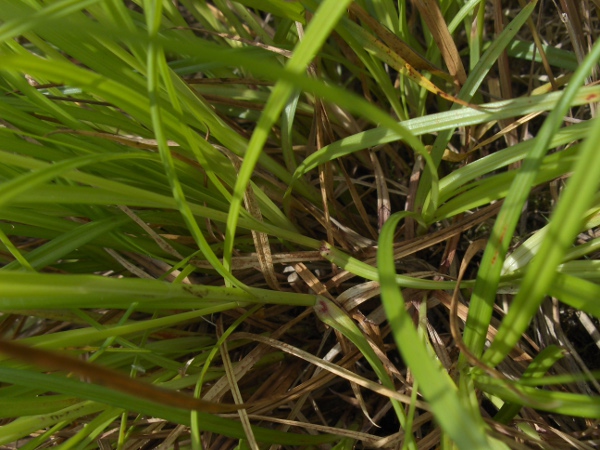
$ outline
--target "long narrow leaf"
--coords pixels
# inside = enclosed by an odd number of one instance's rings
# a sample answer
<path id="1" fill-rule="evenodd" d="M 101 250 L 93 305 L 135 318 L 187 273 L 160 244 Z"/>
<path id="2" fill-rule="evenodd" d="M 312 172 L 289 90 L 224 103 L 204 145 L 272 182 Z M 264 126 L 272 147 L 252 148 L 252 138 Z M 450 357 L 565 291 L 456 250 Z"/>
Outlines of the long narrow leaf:
<path id="1" fill-rule="evenodd" d="M 498 442 L 490 439 L 484 434 L 484 425 L 481 418 L 474 417 L 471 411 L 465 408 L 459 396 L 458 390 L 448 375 L 436 360 L 431 356 L 422 342 L 408 313 L 401 293 L 396 283 L 395 263 L 393 253 L 393 237 L 397 224 L 411 213 L 401 212 L 391 215 L 381 231 L 377 256 L 377 260 L 380 277 L 382 302 L 399 351 L 414 375 L 425 398 L 430 404 L 438 422 L 442 425 L 443 429 L 461 449 L 506 448 Z"/>

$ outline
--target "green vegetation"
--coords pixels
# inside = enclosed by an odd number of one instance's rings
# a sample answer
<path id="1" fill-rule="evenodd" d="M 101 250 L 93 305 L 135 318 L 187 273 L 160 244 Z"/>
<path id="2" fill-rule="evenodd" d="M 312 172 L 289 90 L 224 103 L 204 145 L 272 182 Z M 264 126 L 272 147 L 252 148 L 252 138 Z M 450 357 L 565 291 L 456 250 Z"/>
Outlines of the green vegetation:
<path id="1" fill-rule="evenodd" d="M 385 448 L 424 449 L 593 448 L 600 418 L 599 323 L 600 127 L 595 116 L 600 87 L 596 85 L 600 47 L 588 30 L 598 30 L 595 2 L 563 0 L 559 6 L 530 2 L 343 0 L 163 0 L 0 0 L 0 439 L 3 448 L 119 449 L 148 448 Z"/>

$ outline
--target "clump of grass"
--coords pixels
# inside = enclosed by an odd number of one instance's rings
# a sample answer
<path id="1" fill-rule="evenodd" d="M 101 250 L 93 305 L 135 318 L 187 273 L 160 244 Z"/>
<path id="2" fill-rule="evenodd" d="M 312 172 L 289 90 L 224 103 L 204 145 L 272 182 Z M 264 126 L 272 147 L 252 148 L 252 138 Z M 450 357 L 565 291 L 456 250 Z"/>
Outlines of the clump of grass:
<path id="1" fill-rule="evenodd" d="M 299 1 L 123 2 L 117 0 L 40 2 L 9 0 L 0 7 L 0 234 L 1 248 L 0 443 L 11 448 L 356 448 L 592 448 L 600 412 L 596 367 L 599 279 L 597 259 L 600 167 L 595 109 L 600 90 L 594 83 L 600 50 L 586 30 L 597 30 L 591 3 L 560 2 L 565 11 L 551 11 L 533 2 L 506 6 L 495 0 L 487 11 L 482 2 Z"/>

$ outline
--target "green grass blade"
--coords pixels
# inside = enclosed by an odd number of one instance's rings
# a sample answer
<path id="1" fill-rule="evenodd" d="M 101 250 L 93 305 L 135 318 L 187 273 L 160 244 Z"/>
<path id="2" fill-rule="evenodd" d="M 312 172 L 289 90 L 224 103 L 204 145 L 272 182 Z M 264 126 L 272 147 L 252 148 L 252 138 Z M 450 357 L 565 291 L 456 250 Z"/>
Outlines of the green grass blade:
<path id="1" fill-rule="evenodd" d="M 600 317 L 600 305 L 597 299 L 600 298 L 600 286 L 597 281 L 594 283 L 578 277 L 562 273 L 556 273 L 554 276 L 554 282 L 549 288 L 548 294 L 560 299 L 564 303 L 578 310 L 584 311 L 599 319 Z M 597 275 L 597 269 L 593 272 Z"/>
<path id="2" fill-rule="evenodd" d="M 6 445 L 17 441 L 30 434 L 64 421 L 73 421 L 89 414 L 93 414 L 107 407 L 101 404 L 90 402 L 79 402 L 78 403 L 61 409 L 50 412 L 22 417 L 8 424 L 4 424 L 0 429 L 0 445 Z M 14 375 L 15 369 L 9 369 Z M 57 401 L 56 405 L 60 405 L 60 401 Z M 61 398 L 65 396 L 55 396 Z M 45 397 L 48 399 L 52 397 Z M 53 400 L 46 400 L 49 402 Z"/>
<path id="3" fill-rule="evenodd" d="M 565 356 L 565 351 L 559 347 L 555 346 L 549 346 L 541 351 L 528 366 L 522 377 L 523 379 L 540 378 L 559 360 Z M 519 412 L 523 405 L 512 403 L 505 403 L 494 417 L 496 421 L 507 424 Z"/>
<path id="4" fill-rule="evenodd" d="M 534 146 L 528 154 L 512 185 L 497 219 L 488 245 L 484 253 L 473 294 L 464 336 L 465 342 L 475 355 L 480 356 L 483 350 L 487 328 L 490 322 L 493 302 L 495 298 L 500 275 L 508 247 L 524 203 L 530 191 L 542 160 L 547 151 L 551 139 L 555 135 L 572 100 L 591 69 L 600 56 L 600 45 L 596 45 L 575 74 L 556 107 L 545 121 L 538 135 Z M 580 151 L 587 158 L 592 141 L 588 140 L 587 148 Z M 580 216 L 571 216 L 580 227 Z M 524 313 L 521 317 L 528 322 L 531 316 Z M 529 305 L 537 308 L 538 300 L 533 300 Z M 586 185 L 588 194 L 591 183 L 588 180 Z M 499 354 L 494 359 L 495 363 L 499 362 Z M 497 347 L 503 341 L 498 341 Z M 560 253 L 553 253 L 554 257 Z M 594 133 L 598 133 L 597 127 Z M 577 164 L 581 164 L 581 158 Z"/>
<path id="5" fill-rule="evenodd" d="M 55 396 L 37 397 L 27 400 L 23 399 L 16 403 L 13 399 L 4 399 L 0 398 L 0 417 L 5 418 L 15 418 L 27 416 L 50 414 L 80 402 L 79 400 L 71 396 L 59 395 L 53 395 Z M 44 427 L 37 423 L 31 431 L 34 432 Z M 6 425 L 4 425 L 1 431 L 6 432 Z M 5 436 L 1 432 L 0 436 Z"/>
<path id="6" fill-rule="evenodd" d="M 325 297 L 319 296 L 315 305 L 314 309 L 319 319 L 342 334 L 354 344 L 365 357 L 385 387 L 395 390 L 394 383 L 386 371 L 381 361 L 357 326 L 347 314 L 347 313 Z M 407 418 L 402 406 L 397 400 L 390 399 L 401 426 L 406 430 L 406 444 L 408 448 L 416 449 L 416 444 L 412 435 L 406 428 L 407 422 Z"/>
<path id="7" fill-rule="evenodd" d="M 483 360 L 490 365 L 498 365 L 521 337 L 550 287 L 555 281 L 554 272 L 563 259 L 568 249 L 573 243 L 580 230 L 585 214 L 596 194 L 600 181 L 600 154 L 597 150 L 597 143 L 600 139 L 600 126 L 595 126 L 583 145 L 578 158 L 573 167 L 573 172 L 551 218 L 546 234 L 547 238 L 543 241 L 538 252 L 531 262 L 525 276 L 506 316 L 502 322 L 495 339 L 488 351 L 483 355 Z M 600 44 L 590 56 L 600 57 Z"/>
<path id="8" fill-rule="evenodd" d="M 476 382 L 477 387 L 508 402 L 520 404 L 540 410 L 577 417 L 600 418 L 600 396 L 593 396 L 556 391 L 550 391 L 524 386 L 519 386 L 518 382 L 513 384 L 513 388 L 507 387 L 505 380 L 500 380 L 486 376 L 478 376 Z"/>
<path id="9" fill-rule="evenodd" d="M 110 217 L 109 218 L 82 225 L 71 231 L 66 233 L 39 247 L 33 250 L 27 255 L 27 259 L 31 267 L 39 270 L 55 262 L 74 250 L 84 245 L 94 239 L 124 224 L 130 220 L 126 217 L 121 217 L 117 219 Z M 14 270 L 22 266 L 17 260 L 15 263 L 10 263 L 4 266 L 1 270 Z"/>
<path id="10" fill-rule="evenodd" d="M 467 108 L 431 114 L 401 122 L 403 128 L 415 136 L 419 136 L 451 129 L 457 126 L 464 126 L 475 125 L 541 111 L 549 111 L 555 108 L 562 93 L 557 92 L 531 97 L 508 100 L 486 104 L 482 110 L 478 110 Z M 295 177 L 300 177 L 319 165 L 331 160 L 352 154 L 358 151 L 403 139 L 407 139 L 405 135 L 399 134 L 395 128 L 386 126 L 375 128 L 349 136 L 324 147 L 306 158 L 296 171 Z M 582 87 L 571 104 L 578 105 L 600 101 L 600 87 Z M 503 158 L 504 152 L 496 154 L 496 158 Z M 578 124 L 578 125 L 587 129 L 588 124 Z M 465 166 L 465 171 L 470 166 Z"/>
<path id="11" fill-rule="evenodd" d="M 537 0 L 528 3 L 494 41 L 490 47 L 478 61 L 477 64 L 469 74 L 465 83 L 457 97 L 462 101 L 470 102 L 482 83 L 485 77 L 496 62 L 501 54 L 532 13 Z M 435 184 L 430 186 L 429 174 L 425 172 L 420 181 L 415 203 L 417 210 L 422 210 L 425 221 L 428 222 L 438 206 L 438 193 L 434 190 L 437 186 Z M 438 133 L 431 152 L 433 162 L 436 168 L 441 161 L 444 152 L 455 130 L 451 129 Z M 458 110 L 460 105 L 454 104 L 450 110 Z"/>
<path id="12" fill-rule="evenodd" d="M 83 308 L 126 308 L 135 299 L 141 303 L 148 302 L 148 306 L 170 308 L 175 307 L 173 302 L 178 302 L 180 307 L 187 303 L 191 308 L 218 303 L 241 302 L 296 304 L 300 306 L 313 306 L 315 301 L 315 295 L 290 292 L 278 292 L 267 289 L 252 288 L 250 293 L 237 289 L 213 286 L 176 284 L 150 279 L 124 278 L 111 278 L 93 275 L 77 275 L 63 276 L 52 274 L 37 274 L 9 271 L 0 271 L 0 281 L 3 287 L 0 297 L 0 306 L 2 310 L 47 308 L 51 309 L 73 307 L 78 304 Z"/>
<path id="13" fill-rule="evenodd" d="M 150 41 L 148 51 L 148 91 L 150 102 L 150 114 L 152 123 L 163 165 L 171 186 L 173 196 L 182 215 L 198 246 L 206 258 L 225 280 L 237 287 L 245 288 L 244 284 L 238 281 L 220 261 L 210 247 L 198 225 L 186 200 L 175 167 L 163 125 L 163 115 L 159 95 L 160 86 L 159 79 L 160 67 L 164 60 L 164 55 L 161 48 L 157 44 L 155 39 L 159 30 L 162 15 L 161 2 L 147 1 L 146 6 L 146 16 Z"/>
<path id="14" fill-rule="evenodd" d="M 153 417 L 160 417 L 173 422 L 190 426 L 189 412 L 181 409 L 156 404 L 149 399 L 143 399 L 111 390 L 104 387 L 83 382 L 55 375 L 40 373 L 30 370 L 0 367 L 0 380 L 18 385 L 39 385 L 50 391 L 67 393 L 71 395 L 103 404 L 118 407 L 127 406 L 129 410 L 138 412 Z M 338 438 L 330 435 L 322 435 L 314 436 L 285 433 L 258 427 L 254 427 L 255 436 L 259 441 L 291 445 L 306 445 L 330 442 Z M 200 418 L 199 425 L 201 429 L 228 436 L 239 438 L 246 437 L 240 423 L 205 413 L 198 413 Z M 95 403 L 88 407 L 95 407 Z M 75 406 L 70 409 L 79 408 Z"/>
<path id="15" fill-rule="evenodd" d="M 63 0 L 52 3 L 44 8 L 36 10 L 32 10 L 28 4 L 29 13 L 25 13 L 22 8 L 20 18 L 9 21 L 3 24 L 0 28 L 0 42 L 4 42 L 28 31 L 38 26 L 43 23 L 47 23 L 50 21 L 54 21 L 86 8 L 98 2 L 100 0 Z"/>
<path id="16" fill-rule="evenodd" d="M 283 81 L 277 83 L 263 111 L 250 140 L 234 189 L 227 222 L 223 256 L 223 265 L 226 270 L 230 268 L 235 234 L 244 195 L 252 174 L 271 129 L 294 90 L 293 86 L 287 82 Z M 316 12 L 306 31 L 304 38 L 295 50 L 287 65 L 287 70 L 293 73 L 302 73 L 321 47 L 335 25 L 345 11 L 349 1 L 325 0 Z"/>
<path id="17" fill-rule="evenodd" d="M 380 276 L 382 302 L 398 348 L 403 358 L 419 384 L 420 389 L 445 433 L 462 449 L 507 448 L 496 441 L 489 439 L 485 433 L 485 426 L 481 417 L 475 417 L 472 412 L 464 406 L 459 396 L 459 391 L 447 373 L 423 344 L 406 309 L 403 297 L 396 283 L 395 263 L 393 253 L 393 245 L 395 229 L 399 222 L 412 213 L 400 212 L 392 215 L 382 228 L 378 244 L 377 263 Z"/>

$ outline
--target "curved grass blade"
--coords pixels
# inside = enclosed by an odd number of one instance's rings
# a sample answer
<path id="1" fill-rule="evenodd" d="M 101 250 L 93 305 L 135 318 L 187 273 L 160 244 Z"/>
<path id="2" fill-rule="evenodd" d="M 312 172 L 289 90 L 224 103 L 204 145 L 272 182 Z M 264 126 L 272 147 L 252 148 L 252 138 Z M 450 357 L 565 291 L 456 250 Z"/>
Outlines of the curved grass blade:
<path id="1" fill-rule="evenodd" d="M 527 4 L 495 40 L 470 73 L 465 83 L 457 97 L 463 101 L 469 102 L 479 88 L 485 77 L 518 31 L 525 23 L 535 8 L 536 1 L 532 1 Z M 437 184 L 430 185 L 429 172 L 425 172 L 420 181 L 415 201 L 416 210 L 422 210 L 424 219 L 428 222 L 438 206 L 438 199 Z M 454 132 L 454 128 L 439 133 L 433 145 L 431 155 L 436 168 L 441 161 L 444 151 Z M 452 104 L 451 110 L 459 110 L 459 104 Z"/>
<path id="2" fill-rule="evenodd" d="M 504 444 L 489 438 L 486 434 L 484 422 L 481 417 L 475 417 L 472 411 L 466 408 L 460 398 L 458 389 L 444 369 L 423 343 L 410 317 L 407 313 L 404 300 L 396 282 L 396 274 L 393 250 L 395 228 L 402 219 L 416 215 L 408 212 L 400 212 L 392 215 L 382 228 L 378 244 L 377 263 L 381 287 L 382 302 L 399 351 L 418 383 L 425 399 L 429 402 L 432 410 L 443 431 L 462 449 L 478 449 L 507 448 Z"/>
<path id="3" fill-rule="evenodd" d="M 530 151 L 511 186 L 493 229 L 490 240 L 483 256 L 471 301 L 464 337 L 465 343 L 477 357 L 481 356 L 496 294 L 500 276 L 507 251 L 524 203 L 530 191 L 552 137 L 556 134 L 573 98 L 600 56 L 600 45 L 596 44 L 593 50 L 573 76 L 556 107 L 545 121 L 536 138 L 534 146 Z M 589 165 L 598 158 L 593 153 L 593 146 L 599 137 L 595 141 L 588 139 L 581 149 L 581 155 L 574 168 L 581 171 L 575 181 L 582 190 L 582 196 L 573 199 L 578 209 L 577 213 L 570 211 L 561 212 L 557 219 L 569 227 L 567 231 L 571 232 L 573 226 L 580 227 L 583 213 L 579 208 L 588 208 L 590 199 L 582 197 L 591 194 L 590 188 L 595 189 L 595 178 L 589 178 L 590 171 L 597 172 L 599 167 Z M 516 316 L 520 332 L 512 331 L 508 341 L 498 340 L 494 350 L 495 355 L 492 359 L 490 353 L 486 359 L 488 365 L 492 360 L 496 365 L 506 353 L 507 346 L 512 346 L 509 342 L 516 343 L 531 317 L 531 311 L 537 308 L 541 297 L 535 297 L 528 301 L 521 295 L 519 306 L 527 309 L 518 313 L 515 305 L 510 321 Z M 560 239 L 561 250 L 553 251 L 547 247 L 554 242 L 548 239 L 544 257 L 563 255 L 566 249 L 561 247 L 571 243 L 570 236 L 559 229 L 560 225 L 555 220 L 552 232 Z M 528 273 L 529 283 L 537 284 L 541 289 L 533 289 L 536 295 L 544 295 L 551 282 L 547 276 L 554 270 L 546 271 L 545 277 L 540 270 L 547 260 L 537 260 L 536 277 L 541 275 L 546 278 L 543 284 Z M 514 324 L 509 321 L 502 332 L 502 336 L 506 336 L 509 325 L 512 329 Z M 594 136 L 600 136 L 600 128 L 596 127 L 592 132 Z M 502 346 L 504 351 L 497 353 L 498 346 Z M 563 203 L 563 210 L 571 207 Z M 560 260 L 555 263 L 554 268 L 559 264 Z M 565 213 L 571 219 L 565 219 Z"/>
<path id="4" fill-rule="evenodd" d="M 394 390 L 395 387 L 393 382 L 380 360 L 362 333 L 346 312 L 329 300 L 322 296 L 318 296 L 314 309 L 317 317 L 325 323 L 339 332 L 353 343 L 365 357 L 385 387 Z M 400 402 L 394 399 L 390 399 L 393 407 L 396 412 L 400 425 L 405 429 L 406 444 L 408 448 L 416 449 L 416 445 L 412 433 L 406 427 L 408 420 Z"/>
<path id="5" fill-rule="evenodd" d="M 600 285 L 578 277 L 558 272 L 554 274 L 554 282 L 549 288 L 548 294 L 553 296 L 575 309 L 583 311 L 600 319 L 600 302 L 597 301 L 600 297 Z M 598 270 L 594 270 L 596 277 Z"/>
<path id="6" fill-rule="evenodd" d="M 417 136 L 451 130 L 458 126 L 464 126 L 475 125 L 536 112 L 553 110 L 560 98 L 561 92 L 556 92 L 532 97 L 501 101 L 482 105 L 482 110 L 477 110 L 466 108 L 438 113 L 403 121 L 402 126 L 413 135 Z M 395 130 L 387 125 L 357 133 L 328 145 L 305 158 L 293 177 L 298 178 L 319 165 L 331 160 L 345 156 L 364 149 L 407 138 Z M 578 105 L 596 102 L 600 100 L 600 87 L 589 86 L 581 89 L 573 100 L 573 105 Z M 502 158 L 502 153 L 489 155 Z M 569 134 L 571 126 L 563 131 Z M 586 123 L 575 126 L 587 127 Z M 471 164 L 464 168 L 466 171 Z"/>
<path id="7" fill-rule="evenodd" d="M 600 139 L 600 126 L 596 125 L 582 146 L 570 177 L 547 227 L 545 239 L 529 265 L 524 278 L 507 314 L 503 320 L 496 336 L 489 349 L 483 356 L 483 361 L 493 366 L 499 364 L 517 342 L 526 329 L 546 294 L 556 280 L 555 272 L 581 229 L 585 214 L 597 193 L 600 182 L 600 154 L 597 150 L 597 144 Z M 600 56 L 600 45 L 596 45 L 590 57 L 595 56 L 594 63 Z M 596 117 L 595 122 L 600 124 L 600 119 Z"/>
<path id="8" fill-rule="evenodd" d="M 529 365 L 523 375 L 522 379 L 540 378 L 559 360 L 565 356 L 565 350 L 556 346 L 550 346 L 545 348 L 539 353 Z M 519 412 L 522 407 L 522 404 L 509 403 L 505 403 L 494 417 L 496 421 L 507 424 Z"/>
<path id="9" fill-rule="evenodd" d="M 517 382 L 512 382 L 508 381 L 481 375 L 476 378 L 475 382 L 477 387 L 491 394 L 499 397 L 507 402 L 519 404 L 555 414 L 561 414 L 578 417 L 596 419 L 600 419 L 600 396 L 593 396 L 557 391 L 550 391 L 521 385 Z M 513 383 L 513 386 L 507 386 L 506 383 Z M 530 400 L 524 404 L 524 399 Z"/>
<path id="10" fill-rule="evenodd" d="M 164 168 L 171 186 L 173 196 L 191 234 L 205 257 L 223 278 L 229 284 L 245 289 L 246 285 L 233 276 L 226 264 L 222 264 L 211 248 L 199 227 L 183 192 L 169 147 L 163 124 L 163 116 L 160 99 L 160 82 L 159 73 L 166 74 L 164 53 L 156 41 L 162 17 L 162 2 L 154 2 L 147 0 L 145 9 L 150 43 L 147 56 L 148 73 L 147 74 L 148 92 L 150 104 L 150 117 Z M 174 94 L 169 78 L 163 76 L 163 81 L 169 85 L 167 90 L 174 101 Z"/>
<path id="11" fill-rule="evenodd" d="M 223 266 L 226 271 L 231 267 L 231 260 L 236 229 L 244 195 L 254 169 L 259 158 L 272 126 L 293 92 L 295 87 L 286 81 L 280 81 L 276 85 L 265 106 L 251 138 L 240 169 L 233 193 L 226 228 L 226 234 L 223 252 Z M 293 73 L 302 73 L 321 47 L 331 31 L 341 17 L 350 1 L 325 0 L 319 7 L 308 27 L 304 38 L 296 48 L 287 65 L 287 70 Z"/>

